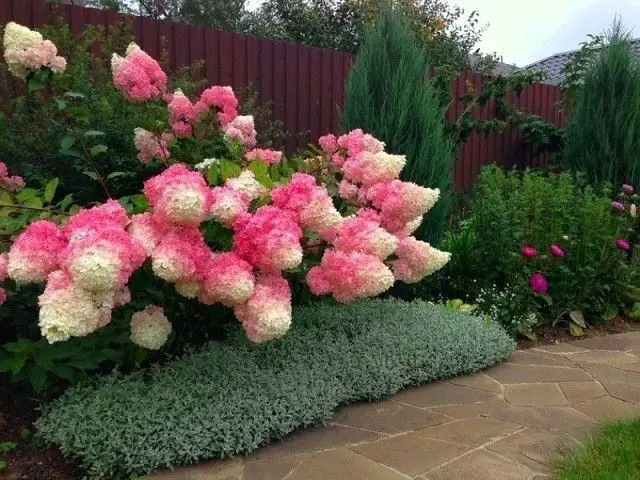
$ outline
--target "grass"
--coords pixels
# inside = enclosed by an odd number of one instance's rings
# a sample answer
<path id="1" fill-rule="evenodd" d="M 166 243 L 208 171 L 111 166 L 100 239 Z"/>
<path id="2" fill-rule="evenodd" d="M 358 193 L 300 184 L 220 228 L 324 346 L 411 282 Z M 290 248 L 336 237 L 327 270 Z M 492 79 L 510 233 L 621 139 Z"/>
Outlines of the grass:
<path id="1" fill-rule="evenodd" d="M 640 479 L 640 419 L 626 421 L 619 421 L 602 426 L 585 445 L 581 450 L 567 455 L 557 461 L 556 468 L 556 479 L 561 480 L 635 480 Z"/>

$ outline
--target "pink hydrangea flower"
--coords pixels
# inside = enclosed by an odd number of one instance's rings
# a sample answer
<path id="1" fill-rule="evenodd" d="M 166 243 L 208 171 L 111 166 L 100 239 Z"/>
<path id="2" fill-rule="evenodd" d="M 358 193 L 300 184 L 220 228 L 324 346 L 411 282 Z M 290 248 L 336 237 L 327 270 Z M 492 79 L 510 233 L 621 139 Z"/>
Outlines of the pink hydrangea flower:
<path id="1" fill-rule="evenodd" d="M 131 222 L 127 229 L 128 233 L 142 245 L 147 253 L 147 256 L 150 256 L 169 226 L 159 218 L 155 217 L 150 211 L 144 213 L 135 215 L 131 218 Z"/>
<path id="2" fill-rule="evenodd" d="M 521 254 L 522 256 L 527 258 L 531 258 L 536 257 L 537 253 L 536 249 L 532 246 L 526 245 L 521 248 Z"/>
<path id="3" fill-rule="evenodd" d="M 345 219 L 341 225 L 336 229 L 335 236 L 331 241 L 335 249 L 345 252 L 357 252 L 372 255 L 382 260 L 394 253 L 398 244 L 396 237 L 382 228 L 377 220 L 373 220 L 367 217 L 366 213 L 362 216 L 355 216 Z"/>
<path id="4" fill-rule="evenodd" d="M 181 137 L 191 135 L 193 129 L 192 125 L 195 121 L 197 117 L 197 112 L 196 108 L 189 99 L 181 90 L 177 90 L 173 95 L 171 99 L 168 103 L 169 118 L 169 122 L 176 136 Z"/>
<path id="5" fill-rule="evenodd" d="M 328 134 L 319 138 L 318 142 L 322 150 L 328 155 L 332 155 L 339 149 L 338 144 L 336 136 L 332 134 Z"/>
<path id="6" fill-rule="evenodd" d="M 246 154 L 246 158 L 253 161 L 256 160 L 260 160 L 269 165 L 277 164 L 281 161 L 283 153 L 279 151 L 268 149 L 253 149 Z"/>
<path id="7" fill-rule="evenodd" d="M 355 129 L 337 139 L 338 147 L 346 152 L 348 157 L 353 157 L 364 151 L 372 153 L 377 153 L 384 150 L 384 143 L 369 134 L 364 133 L 361 129 Z"/>
<path id="8" fill-rule="evenodd" d="M 8 261 L 9 263 L 8 255 L 7 253 L 4 253 L 0 254 L 0 281 L 4 281 L 7 278 L 8 274 Z"/>
<path id="9" fill-rule="evenodd" d="M 21 284 L 30 283 L 43 283 L 49 274 L 58 269 L 58 256 L 66 244 L 63 233 L 53 221 L 39 220 L 30 224 L 17 238 L 11 247 L 8 255 L 7 272 L 10 278 Z"/>
<path id="10" fill-rule="evenodd" d="M 225 186 L 223 187 L 214 187 L 212 190 L 212 202 L 209 214 L 209 217 L 213 218 L 226 227 L 231 227 L 240 214 L 247 213 L 249 206 L 250 200 L 249 196 Z"/>
<path id="11" fill-rule="evenodd" d="M 169 282 L 190 281 L 201 281 L 207 269 L 211 256 L 211 251 L 204 241 L 202 234 L 198 228 L 194 227 L 174 226 L 165 233 L 151 255 L 153 272 L 159 277 Z"/>
<path id="12" fill-rule="evenodd" d="M 342 303 L 346 303 L 355 299 L 376 296 L 388 290 L 394 284 L 394 277 L 392 272 L 381 260 L 374 256 L 356 252 L 348 253 L 331 250 L 326 250 L 320 264 L 312 268 L 308 273 L 306 279 L 308 285 L 314 295 L 321 295 L 332 294 L 335 300 Z"/>
<path id="13" fill-rule="evenodd" d="M 205 274 L 200 299 L 203 303 L 210 304 L 219 302 L 228 307 L 233 307 L 245 302 L 254 294 L 255 280 L 251 265 L 232 252 L 226 252 L 219 254 L 213 255 L 208 265 L 208 269 Z"/>
<path id="14" fill-rule="evenodd" d="M 234 312 L 240 322 L 249 340 L 255 343 L 262 343 L 282 337 L 290 328 L 292 316 L 291 293 L 288 282 L 282 277 L 275 275 L 259 275 L 256 280 L 255 290 L 252 296 L 245 302 L 235 307 Z"/>
<path id="15" fill-rule="evenodd" d="M 393 180 L 389 182 L 375 184 L 365 191 L 366 197 L 381 213 L 381 224 L 388 230 L 393 233 L 404 230 L 407 224 L 428 212 L 438 200 L 440 194 L 439 189 L 429 189 L 410 182 L 405 182 L 398 180 Z"/>
<path id="16" fill-rule="evenodd" d="M 199 225 L 209 213 L 212 202 L 212 193 L 203 177 L 200 173 L 191 171 L 183 164 L 174 164 L 158 175 L 144 182 L 144 192 L 154 209 L 154 215 L 176 224 L 192 226 Z"/>
<path id="17" fill-rule="evenodd" d="M 203 114 L 212 110 L 217 113 L 217 118 L 221 126 L 226 125 L 234 120 L 238 115 L 238 101 L 231 87 L 227 86 L 214 86 L 203 91 L 200 98 L 195 105 L 195 109 L 199 114 Z"/>
<path id="18" fill-rule="evenodd" d="M 541 272 L 537 272 L 532 274 L 529 281 L 531 287 L 534 292 L 538 294 L 546 294 L 548 290 L 548 281 L 546 277 Z"/>
<path id="19" fill-rule="evenodd" d="M 358 199 L 359 190 L 358 186 L 348 181 L 343 179 L 339 185 L 339 196 L 344 199 L 350 201 L 354 201 Z"/>
<path id="20" fill-rule="evenodd" d="M 406 157 L 399 155 L 392 155 L 383 151 L 375 153 L 364 151 L 347 159 L 342 166 L 342 170 L 346 180 L 365 186 L 370 186 L 376 183 L 386 182 L 397 179 L 406 162 Z"/>
<path id="21" fill-rule="evenodd" d="M 253 116 L 237 116 L 230 122 L 222 126 L 222 130 L 226 139 L 236 139 L 247 149 L 253 148 L 256 144 L 256 139 L 257 133 L 255 129 Z"/>
<path id="22" fill-rule="evenodd" d="M 450 260 L 450 253 L 441 251 L 432 247 L 426 242 L 420 241 L 413 237 L 406 237 L 401 239 L 396 250 L 397 259 L 391 262 L 392 268 L 396 279 L 408 283 L 416 283 L 444 267 Z"/>
<path id="23" fill-rule="evenodd" d="M 124 58 L 114 53 L 111 62 L 113 82 L 116 87 L 131 101 L 146 101 L 164 94 L 167 84 L 167 76 L 158 63 L 158 62 L 142 50 L 135 43 L 131 43 L 128 47 Z"/>
<path id="24" fill-rule="evenodd" d="M 293 213 L 274 206 L 261 206 L 253 215 L 247 214 L 237 219 L 234 225 L 235 234 L 233 239 L 234 251 L 241 257 L 253 265 L 267 273 L 277 273 L 283 270 L 294 268 L 301 263 L 303 253 L 300 241 L 303 233 L 297 222 Z"/>
<path id="25" fill-rule="evenodd" d="M 25 185 L 23 178 L 17 175 L 10 176 L 7 166 L 4 162 L 0 162 L 0 189 L 6 190 L 10 192 L 17 192 L 23 189 Z"/>
<path id="26" fill-rule="evenodd" d="M 57 55 L 57 47 L 49 40 L 44 40 L 41 34 L 26 27 L 10 21 L 5 27 L 3 43 L 4 45 L 4 57 L 10 73 L 19 78 L 26 79 L 29 72 L 38 70 L 42 68 L 50 68 L 53 73 L 63 73 L 66 68 L 66 59 Z"/>
<path id="27" fill-rule="evenodd" d="M 129 224 L 130 220 L 126 211 L 118 201 L 110 199 L 105 203 L 89 209 L 82 209 L 67 221 L 63 228 L 64 235 L 66 239 L 72 242 L 80 239 L 92 233 L 105 228 L 124 228 Z"/>
<path id="28" fill-rule="evenodd" d="M 170 134 L 165 133 L 158 135 L 139 127 L 134 129 L 134 144 L 138 152 L 137 157 L 142 163 L 147 164 L 151 162 L 154 159 L 165 161 L 170 158 L 168 143 L 174 139 Z"/>

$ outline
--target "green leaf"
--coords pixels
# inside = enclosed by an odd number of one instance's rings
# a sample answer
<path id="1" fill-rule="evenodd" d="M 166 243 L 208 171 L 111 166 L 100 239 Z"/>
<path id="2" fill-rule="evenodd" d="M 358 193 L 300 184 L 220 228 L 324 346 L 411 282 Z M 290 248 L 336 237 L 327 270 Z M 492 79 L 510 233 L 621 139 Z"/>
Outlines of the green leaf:
<path id="1" fill-rule="evenodd" d="M 50 203 L 53 199 L 55 195 L 57 188 L 59 184 L 59 180 L 58 178 L 54 178 L 47 183 L 44 190 L 44 200 L 48 203 Z"/>
<path id="2" fill-rule="evenodd" d="M 149 206 L 149 202 L 147 198 L 142 194 L 138 194 L 130 196 L 130 199 L 133 204 L 139 212 L 148 210 Z"/>
<path id="3" fill-rule="evenodd" d="M 80 106 L 73 106 L 68 108 L 68 112 L 79 121 L 84 122 L 88 122 L 90 115 L 90 111 L 86 107 Z"/>
<path id="4" fill-rule="evenodd" d="M 569 328 L 571 335 L 578 337 L 582 335 L 583 331 L 582 327 L 574 323 L 570 323 Z"/>
<path id="5" fill-rule="evenodd" d="M 33 388 L 37 393 L 43 391 L 47 383 L 47 375 L 46 370 L 38 367 L 31 368 L 29 375 L 29 380 Z"/>
<path id="6" fill-rule="evenodd" d="M 582 312 L 578 310 L 573 310 L 575 311 L 571 311 L 569 315 L 572 321 L 576 324 L 583 328 L 586 328 L 586 325 L 583 313 Z"/>
<path id="7" fill-rule="evenodd" d="M 96 156 L 107 152 L 108 148 L 106 145 L 99 144 L 101 145 L 96 145 L 92 147 L 91 146 L 90 152 L 92 156 Z"/>
<path id="8" fill-rule="evenodd" d="M 56 376 L 64 379 L 72 383 L 76 380 L 76 374 L 74 370 L 68 366 L 60 363 L 55 363 L 51 369 L 51 372 Z"/>
<path id="9" fill-rule="evenodd" d="M 4 344 L 3 347 L 6 350 L 13 353 L 31 353 L 36 347 L 34 342 L 26 338 L 22 338 L 15 342 Z"/>
<path id="10" fill-rule="evenodd" d="M 230 178 L 234 178 L 240 176 L 242 171 L 241 167 L 237 164 L 229 160 L 223 159 L 220 163 L 220 172 L 223 182 Z"/>
<path id="11" fill-rule="evenodd" d="M 85 131 L 83 135 L 86 137 L 91 137 L 104 136 L 105 134 L 104 132 L 95 130 L 87 130 L 89 131 Z"/>
<path id="12" fill-rule="evenodd" d="M 58 110 L 60 111 L 64 110 L 67 106 L 67 102 L 65 100 L 56 97 L 54 100 L 56 103 Z"/>
<path id="13" fill-rule="evenodd" d="M 85 97 L 85 95 L 78 92 L 68 91 L 64 93 L 64 96 L 75 99 L 84 99 Z"/>
<path id="14" fill-rule="evenodd" d="M 16 450 L 17 446 L 18 445 L 14 442 L 6 441 L 0 443 L 0 455 L 3 455 L 11 452 Z"/>
<path id="15" fill-rule="evenodd" d="M 61 210 L 66 210 L 73 202 L 73 194 L 67 194 L 57 205 L 57 207 Z"/>
<path id="16" fill-rule="evenodd" d="M 63 150 L 68 150 L 75 144 L 76 140 L 76 138 L 71 136 L 64 136 L 60 142 L 60 145 Z"/>
<path id="17" fill-rule="evenodd" d="M 45 84 L 41 79 L 33 77 L 32 77 L 27 80 L 27 90 L 30 92 L 34 92 L 43 90 L 45 86 Z"/>
<path id="18" fill-rule="evenodd" d="M 5 460 L 1 460 L 0 458 L 0 471 L 3 471 L 7 466 L 7 462 Z"/>
<path id="19" fill-rule="evenodd" d="M 83 171 L 82 173 L 92 179 L 96 181 L 100 180 L 99 179 L 99 177 L 97 173 L 92 171 Z"/>
<path id="20" fill-rule="evenodd" d="M 132 176 L 133 174 L 129 172 L 125 172 L 117 171 L 118 172 L 113 172 L 109 174 L 106 178 L 109 179 L 117 178 L 119 177 L 123 177 Z"/>
<path id="21" fill-rule="evenodd" d="M 220 174 L 220 168 L 216 165 L 211 165 L 207 170 L 207 181 L 210 186 L 212 185 L 216 185 L 218 181 Z"/>
<path id="22" fill-rule="evenodd" d="M 249 164 L 248 169 L 253 172 L 256 179 L 259 182 L 263 185 L 269 188 L 273 186 L 273 182 L 269 176 L 269 170 L 267 165 L 263 162 L 259 160 L 255 160 Z"/>

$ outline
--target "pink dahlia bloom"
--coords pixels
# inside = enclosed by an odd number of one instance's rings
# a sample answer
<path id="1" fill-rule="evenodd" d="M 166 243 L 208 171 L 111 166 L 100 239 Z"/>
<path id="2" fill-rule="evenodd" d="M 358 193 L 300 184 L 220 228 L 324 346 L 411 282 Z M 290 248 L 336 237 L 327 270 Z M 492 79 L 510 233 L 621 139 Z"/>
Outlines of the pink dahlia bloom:
<path id="1" fill-rule="evenodd" d="M 381 182 L 386 182 L 397 179 L 406 162 L 406 157 L 399 155 L 392 155 L 382 151 L 375 153 L 364 151 L 356 155 L 348 158 L 341 167 L 346 180 L 362 185 L 366 187 Z"/>
<path id="2" fill-rule="evenodd" d="M 169 159 L 170 155 L 168 144 L 174 138 L 169 134 L 164 133 L 159 135 L 138 127 L 134 129 L 134 144 L 138 152 L 137 157 L 142 163 L 147 164 L 151 162 L 154 159 L 165 161 Z"/>
<path id="3" fill-rule="evenodd" d="M 162 96 L 166 90 L 167 82 L 167 76 L 158 63 L 158 62 L 142 50 L 135 43 L 131 43 L 128 47 L 124 58 L 114 53 L 111 62 L 113 82 L 116 87 L 131 101 L 146 101 L 158 96 Z"/>
<path id="4" fill-rule="evenodd" d="M 197 117 L 197 112 L 196 108 L 189 99 L 181 90 L 177 90 L 173 95 L 168 105 L 169 117 L 169 122 L 176 136 L 181 137 L 187 136 L 191 134 L 193 130 L 192 125 L 195 121 Z"/>
<path id="5" fill-rule="evenodd" d="M 537 272 L 532 274 L 529 281 L 530 286 L 535 293 L 540 294 L 546 294 L 548 290 L 548 281 L 546 277 L 541 272 Z"/>
<path id="6" fill-rule="evenodd" d="M 248 211 L 250 200 L 249 196 L 241 193 L 231 188 L 225 186 L 223 187 L 214 187 L 212 190 L 212 204 L 210 209 L 209 216 L 223 225 L 227 227 L 232 227 L 238 216 Z"/>
<path id="7" fill-rule="evenodd" d="M 45 220 L 39 220 L 30 224 L 17 238 L 11 247 L 8 255 L 7 270 L 8 276 L 20 284 L 44 282 L 49 274 L 58 268 L 58 256 L 66 244 L 62 231 L 52 222 Z"/>
<path id="8" fill-rule="evenodd" d="M 392 268 L 396 279 L 408 283 L 416 283 L 444 267 L 450 261 L 451 253 L 441 251 L 432 247 L 426 242 L 420 241 L 412 237 L 406 237 L 401 239 L 396 252 L 397 259 L 391 262 Z"/>
<path id="9" fill-rule="evenodd" d="M 393 180 L 389 182 L 376 184 L 366 190 L 365 196 L 380 212 L 382 226 L 393 233 L 403 231 L 409 222 L 415 221 L 416 218 L 421 217 L 433 207 L 439 198 L 439 189 L 431 189 L 422 187 L 410 182 L 405 182 L 398 180 Z"/>
<path id="10" fill-rule="evenodd" d="M 623 203 L 617 201 L 613 201 L 611 204 L 613 210 L 616 211 L 624 211 L 625 209 L 625 207 Z"/>
<path id="11" fill-rule="evenodd" d="M 336 136 L 332 134 L 328 134 L 319 138 L 318 142 L 322 150 L 328 155 L 332 155 L 339 149 Z"/>
<path id="12" fill-rule="evenodd" d="M 526 245 L 521 248 L 521 255 L 527 258 L 531 258 L 536 257 L 537 253 L 536 249 L 532 246 Z"/>
<path id="13" fill-rule="evenodd" d="M 62 268 L 69 277 L 78 287 L 91 292 L 113 291 L 124 287 L 133 272 L 142 266 L 147 256 L 144 246 L 122 228 L 112 227 L 103 227 L 69 244 L 59 255 L 59 260 Z"/>
<path id="14" fill-rule="evenodd" d="M 382 260 L 386 259 L 390 255 L 395 252 L 398 242 L 395 236 L 391 234 L 381 227 L 378 221 L 366 218 L 366 215 L 346 218 L 341 225 L 337 227 L 335 236 L 331 241 L 335 249 L 344 252 L 357 252 L 372 255 Z"/>
<path id="15" fill-rule="evenodd" d="M 211 256 L 211 251 L 204 241 L 202 234 L 198 228 L 194 227 L 174 226 L 166 232 L 153 252 L 151 256 L 153 272 L 159 277 L 169 282 L 200 281 L 207 269 Z"/>
<path id="16" fill-rule="evenodd" d="M 355 299 L 376 296 L 388 290 L 394 284 L 394 277 L 392 272 L 381 260 L 374 256 L 361 253 L 346 253 L 340 251 L 326 250 L 320 264 L 314 267 L 308 272 L 306 280 L 311 292 L 317 295 L 332 294 L 335 300 L 342 303 L 346 303 Z"/>
<path id="17" fill-rule="evenodd" d="M 233 242 L 235 252 L 252 265 L 268 273 L 277 273 L 281 271 L 297 267 L 301 263 L 303 253 L 300 241 L 303 233 L 297 222 L 293 213 L 274 206 L 261 206 L 253 215 L 247 214 L 236 221 L 234 225 L 235 232 Z"/>
<path id="18" fill-rule="evenodd" d="M 237 116 L 230 122 L 222 126 L 222 130 L 225 138 L 238 140 L 245 148 L 250 149 L 256 145 L 256 139 L 257 133 L 255 129 L 253 116 Z"/>
<path id="19" fill-rule="evenodd" d="M 233 307 L 245 302 L 254 294 L 255 279 L 251 265 L 232 252 L 225 252 L 225 253 L 213 255 L 208 265 L 208 270 L 206 271 L 200 294 L 200 300 L 206 304 L 221 303 L 226 306 Z"/>
<path id="20" fill-rule="evenodd" d="M 238 101 L 231 86 L 214 86 L 203 91 L 199 100 L 195 105 L 196 113 L 203 114 L 213 110 L 217 115 L 217 119 L 222 126 L 226 125 L 234 120 L 238 115 Z"/>
<path id="21" fill-rule="evenodd" d="M 281 151 L 279 151 L 268 149 L 259 149 L 257 148 L 250 151 L 246 154 L 246 158 L 252 161 L 256 160 L 260 160 L 269 165 L 277 164 L 281 161 L 283 154 Z"/>
<path id="22" fill-rule="evenodd" d="M 288 283 L 284 278 L 276 275 L 262 275 L 257 277 L 254 293 L 247 301 L 235 307 L 234 312 L 240 322 L 249 340 L 255 343 L 262 343 L 282 337 L 290 328 L 292 316 L 291 293 Z"/>
<path id="23" fill-rule="evenodd" d="M 170 223 L 189 226 L 199 225 L 205 218 L 210 210 L 212 202 L 212 193 L 203 177 L 200 173 L 191 171 L 184 164 L 174 164 L 158 175 L 144 182 L 144 193 L 154 209 L 154 214 Z"/>
<path id="24" fill-rule="evenodd" d="M 629 251 L 631 248 L 631 244 L 628 240 L 621 238 L 620 238 L 615 241 L 616 246 L 620 249 L 624 251 Z"/>
<path id="25" fill-rule="evenodd" d="M 565 256 L 565 252 L 563 248 L 563 247 L 558 244 L 553 244 L 551 245 L 550 245 L 549 249 L 553 256 L 560 258 L 566 257 Z"/>

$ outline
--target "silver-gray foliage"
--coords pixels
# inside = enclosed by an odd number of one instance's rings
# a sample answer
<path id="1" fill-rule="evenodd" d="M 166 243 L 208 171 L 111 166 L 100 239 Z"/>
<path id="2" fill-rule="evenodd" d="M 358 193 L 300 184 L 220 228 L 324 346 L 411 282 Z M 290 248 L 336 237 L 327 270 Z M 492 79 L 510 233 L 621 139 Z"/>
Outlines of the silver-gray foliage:
<path id="1" fill-rule="evenodd" d="M 48 406 L 36 424 L 38 438 L 58 446 L 65 455 L 75 458 L 87 469 L 91 478 L 122 478 L 131 473 L 141 474 L 159 469 L 245 453 L 297 430 L 328 419 L 338 406 L 358 401 L 384 398 L 408 387 L 480 370 L 507 358 L 515 348 L 513 340 L 500 328 L 481 319 L 421 302 L 408 303 L 397 300 L 367 300 L 343 306 L 323 304 L 298 309 L 294 315 L 294 327 L 283 339 L 263 345 L 253 345 L 245 339 L 240 329 L 234 329 L 226 342 L 212 343 L 198 352 L 149 371 L 126 376 L 116 374 L 100 379 L 96 385 L 72 388 Z"/>

